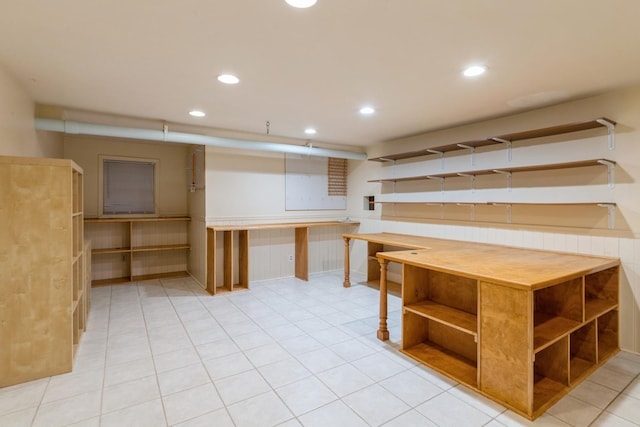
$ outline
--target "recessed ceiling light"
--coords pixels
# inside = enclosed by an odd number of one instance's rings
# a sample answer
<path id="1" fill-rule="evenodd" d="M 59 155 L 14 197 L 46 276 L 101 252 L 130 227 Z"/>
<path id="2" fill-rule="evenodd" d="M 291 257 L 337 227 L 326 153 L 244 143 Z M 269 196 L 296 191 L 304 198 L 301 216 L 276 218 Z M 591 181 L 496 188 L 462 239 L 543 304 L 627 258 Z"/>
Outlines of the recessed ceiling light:
<path id="1" fill-rule="evenodd" d="M 218 81 L 219 81 L 226 84 L 236 84 L 239 82 L 239 78 L 234 75 L 228 74 L 222 74 L 217 77 Z"/>
<path id="2" fill-rule="evenodd" d="M 467 77 L 473 77 L 478 76 L 486 72 L 486 67 L 484 66 L 479 65 L 475 65 L 467 68 L 463 71 L 463 75 Z"/>
<path id="3" fill-rule="evenodd" d="M 316 0 L 285 0 L 287 4 L 288 4 L 293 7 L 300 8 L 307 8 L 312 6 L 318 1 Z"/>
<path id="4" fill-rule="evenodd" d="M 206 114 L 204 112 L 197 110 L 193 110 L 189 112 L 190 115 L 194 117 L 204 117 Z"/>
<path id="5" fill-rule="evenodd" d="M 363 115 L 370 115 L 374 113 L 375 113 L 375 109 L 371 106 L 364 106 L 358 111 Z"/>
<path id="6" fill-rule="evenodd" d="M 308 135 L 313 135 L 317 133 L 316 129 L 312 128 L 306 128 L 304 132 Z"/>

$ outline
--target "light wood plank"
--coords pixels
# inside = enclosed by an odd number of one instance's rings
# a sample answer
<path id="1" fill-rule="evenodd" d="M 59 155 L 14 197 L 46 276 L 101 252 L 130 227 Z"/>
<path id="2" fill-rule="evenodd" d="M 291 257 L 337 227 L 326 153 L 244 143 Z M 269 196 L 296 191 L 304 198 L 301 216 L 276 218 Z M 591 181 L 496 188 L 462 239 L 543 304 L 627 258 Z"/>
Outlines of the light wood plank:
<path id="1" fill-rule="evenodd" d="M 474 336 L 477 336 L 477 316 L 472 314 L 430 301 L 425 301 L 418 303 L 405 306 L 404 309 L 425 317 L 431 319 L 436 320 L 451 327 Z"/>

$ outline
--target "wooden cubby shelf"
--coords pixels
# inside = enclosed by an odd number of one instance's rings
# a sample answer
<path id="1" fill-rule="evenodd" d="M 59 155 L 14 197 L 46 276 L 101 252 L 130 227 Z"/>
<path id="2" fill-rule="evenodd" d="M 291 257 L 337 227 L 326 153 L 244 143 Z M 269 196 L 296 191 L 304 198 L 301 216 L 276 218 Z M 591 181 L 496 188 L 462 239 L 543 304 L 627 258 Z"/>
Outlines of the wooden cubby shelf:
<path id="1" fill-rule="evenodd" d="M 93 275 L 92 285 L 103 285 L 158 278 L 186 276 L 186 253 L 190 248 L 188 241 L 188 223 L 191 217 L 156 217 L 152 218 L 97 218 L 85 219 L 86 234 L 92 241 Z"/>
<path id="2" fill-rule="evenodd" d="M 611 258 L 568 254 L 431 238 L 414 238 L 403 241 L 422 245 L 422 249 L 378 252 L 377 256 L 381 272 L 381 316 L 378 338 L 388 339 L 386 324 L 386 272 L 388 262 L 400 263 L 402 267 L 402 352 L 416 360 L 470 387 L 530 419 L 535 419 L 618 351 L 618 298 L 619 260 Z M 361 238 L 370 242 L 370 251 L 381 249 L 386 244 L 403 242 L 402 235 L 381 234 L 345 235 L 344 238 Z"/>
<path id="3" fill-rule="evenodd" d="M 87 259 L 83 234 L 83 170 L 69 159 L 28 158 L 0 156 L 0 176 L 2 180 L 2 198 L 5 209 L 0 209 L 0 220 L 9 232 L 2 244 L 11 249 L 0 256 L 0 292 L 1 298 L 0 311 L 0 388 L 45 377 L 66 373 L 72 370 L 77 347 L 86 326 L 90 294 L 85 275 Z"/>

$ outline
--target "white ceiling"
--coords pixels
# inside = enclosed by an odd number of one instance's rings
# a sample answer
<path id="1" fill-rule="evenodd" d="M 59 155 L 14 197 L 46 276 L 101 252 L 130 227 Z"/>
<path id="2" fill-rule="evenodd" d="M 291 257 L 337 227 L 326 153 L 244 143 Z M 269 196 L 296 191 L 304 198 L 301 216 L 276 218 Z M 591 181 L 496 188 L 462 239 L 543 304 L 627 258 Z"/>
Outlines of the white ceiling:
<path id="1" fill-rule="evenodd" d="M 512 113 L 542 105 L 573 99 L 640 82 L 640 0 L 321 0 L 311 9 L 293 9 L 282 0 L 0 0 L 0 63 L 16 76 L 37 103 L 186 124 L 263 133 L 269 120 L 271 135 L 307 139 L 302 130 L 309 125 L 319 130 L 312 140 L 361 146 L 444 127 Z M 486 75 L 471 80 L 461 77 L 462 68 L 476 62 L 490 67 Z M 215 80 L 221 72 L 234 72 L 242 81 L 236 86 L 225 86 Z M 368 102 L 378 108 L 374 117 L 359 117 L 358 108 Z M 205 119 L 190 118 L 187 111 L 196 108 L 207 112 Z"/>

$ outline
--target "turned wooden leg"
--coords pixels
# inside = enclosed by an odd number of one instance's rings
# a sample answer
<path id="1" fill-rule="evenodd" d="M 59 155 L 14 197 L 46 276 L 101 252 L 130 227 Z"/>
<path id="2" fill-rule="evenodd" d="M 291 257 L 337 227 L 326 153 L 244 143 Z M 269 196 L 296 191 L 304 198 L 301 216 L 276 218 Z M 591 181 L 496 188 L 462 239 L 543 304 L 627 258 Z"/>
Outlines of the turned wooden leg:
<path id="1" fill-rule="evenodd" d="M 351 287 L 350 278 L 350 258 L 349 247 L 350 237 L 343 237 L 345 245 L 344 246 L 344 278 L 343 287 Z"/>
<path id="2" fill-rule="evenodd" d="M 384 341 L 389 339 L 389 332 L 387 328 L 387 266 L 390 261 L 378 258 L 380 265 L 380 310 L 379 314 L 380 318 L 379 324 L 379 328 L 377 332 L 377 338 Z"/>

